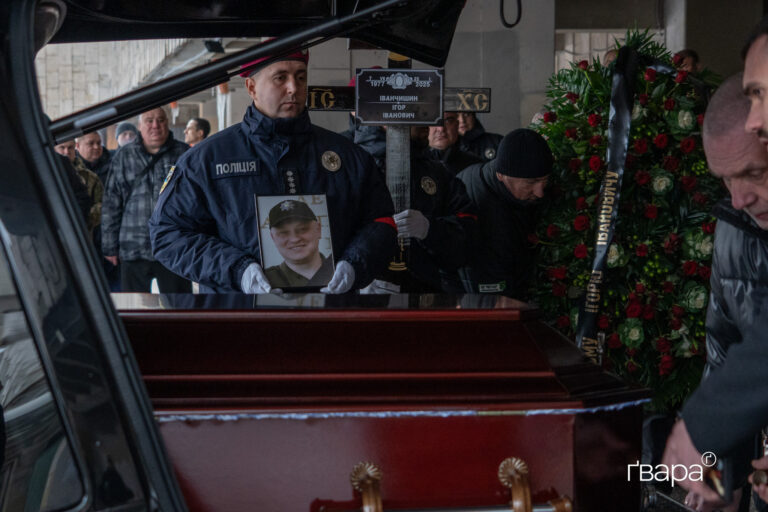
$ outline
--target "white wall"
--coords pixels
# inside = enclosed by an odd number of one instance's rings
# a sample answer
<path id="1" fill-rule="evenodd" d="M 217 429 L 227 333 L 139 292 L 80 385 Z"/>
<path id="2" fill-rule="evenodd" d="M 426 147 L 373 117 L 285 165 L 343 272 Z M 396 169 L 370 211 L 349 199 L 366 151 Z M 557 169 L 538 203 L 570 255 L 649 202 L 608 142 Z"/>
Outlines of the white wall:
<path id="1" fill-rule="evenodd" d="M 554 68 L 554 0 L 523 0 L 523 16 L 519 25 L 511 29 L 504 28 L 500 20 L 498 0 L 469 0 L 461 15 L 445 67 L 446 87 L 491 87 L 492 111 L 479 117 L 487 130 L 503 134 L 516 128 L 526 126 L 545 101 L 545 88 Z M 383 50 L 346 50 L 346 39 L 336 39 L 310 49 L 309 77 L 312 85 L 346 85 L 356 69 L 375 65 L 386 66 L 388 52 Z M 310 115 L 315 123 L 338 132 L 347 128 L 348 118 L 346 113 L 314 112 Z M 514 2 L 507 1 L 506 11 L 507 21 L 513 21 L 516 14 Z M 414 61 L 413 68 L 429 68 L 433 67 Z"/>
<path id="2" fill-rule="evenodd" d="M 460 18 L 446 66 L 446 85 L 450 87 L 491 87 L 491 113 L 478 116 L 488 131 L 504 134 L 516 128 L 527 126 L 534 113 L 539 111 L 545 100 L 546 85 L 554 70 L 554 36 L 555 0 L 522 0 L 522 19 L 516 27 L 509 29 L 504 27 L 499 16 L 499 4 L 497 0 L 473 0 L 468 2 Z M 507 22 L 513 22 L 516 15 L 515 2 L 506 1 L 505 7 Z"/>
<path id="3" fill-rule="evenodd" d="M 44 109 L 52 120 L 106 100 L 123 93 L 135 87 L 161 62 L 185 43 L 185 38 L 153 41 L 123 41 L 104 43 L 51 44 L 46 46 L 36 55 L 35 64 L 39 90 Z"/>

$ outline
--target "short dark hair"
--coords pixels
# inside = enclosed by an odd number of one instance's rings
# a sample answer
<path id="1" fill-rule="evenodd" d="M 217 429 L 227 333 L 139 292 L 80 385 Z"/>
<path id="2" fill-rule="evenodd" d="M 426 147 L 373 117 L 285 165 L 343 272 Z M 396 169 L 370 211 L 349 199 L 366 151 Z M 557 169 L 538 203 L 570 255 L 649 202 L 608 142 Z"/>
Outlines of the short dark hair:
<path id="1" fill-rule="evenodd" d="M 750 33 L 741 51 L 742 60 L 745 60 L 748 52 L 753 43 L 760 37 L 763 35 L 768 35 L 768 16 L 765 16 L 753 29 Z"/>
<path id="2" fill-rule="evenodd" d="M 203 138 L 206 138 L 210 133 L 210 125 L 209 121 L 203 118 L 199 117 L 195 117 L 190 120 L 195 121 L 199 129 L 203 131 Z"/>
<path id="3" fill-rule="evenodd" d="M 692 59 L 694 68 L 698 65 L 700 59 L 698 54 L 694 49 L 685 48 L 676 53 L 682 60 L 689 57 Z"/>

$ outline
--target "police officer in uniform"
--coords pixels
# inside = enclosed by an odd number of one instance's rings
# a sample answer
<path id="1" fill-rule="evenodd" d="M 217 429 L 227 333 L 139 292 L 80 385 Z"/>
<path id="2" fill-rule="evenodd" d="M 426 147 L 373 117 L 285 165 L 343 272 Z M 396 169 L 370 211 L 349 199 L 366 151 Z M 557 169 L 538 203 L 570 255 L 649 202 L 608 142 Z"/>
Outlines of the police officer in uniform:
<path id="1" fill-rule="evenodd" d="M 305 202 L 296 200 L 285 200 L 280 202 L 271 209 L 268 216 L 271 237 L 279 253 L 284 259 L 283 263 L 265 269 L 265 276 L 271 285 L 278 288 L 315 287 L 325 286 L 331 279 L 334 271 L 332 260 L 321 253 L 319 247 L 322 231 L 321 225 L 313 211 Z"/>
<path id="2" fill-rule="evenodd" d="M 483 159 L 461 150 L 459 146 L 458 115 L 456 112 L 444 112 L 442 125 L 429 127 L 428 136 L 428 148 L 422 151 L 422 155 L 426 158 L 440 163 L 454 176 L 466 168 L 474 164 L 483 162 Z"/>
<path id="3" fill-rule="evenodd" d="M 475 112 L 458 112 L 459 148 L 463 151 L 474 155 L 481 158 L 486 162 L 492 160 L 496 157 L 497 149 L 503 137 L 499 134 L 486 132 L 483 126 L 477 118 Z"/>
<path id="4" fill-rule="evenodd" d="M 254 103 L 248 107 L 242 122 L 207 138 L 182 156 L 168 176 L 156 208 L 149 222 L 153 251 L 156 258 L 175 272 L 200 283 L 202 291 L 268 293 L 274 288 L 261 268 L 255 197 L 265 195 L 326 194 L 334 258 L 336 267 L 330 282 L 321 291 L 328 293 L 341 293 L 366 286 L 390 262 L 396 248 L 396 230 L 393 218 L 393 204 L 387 188 L 370 155 L 339 135 L 311 124 L 305 105 L 307 94 L 307 51 L 297 51 L 270 63 L 264 58 L 248 64 L 245 85 Z"/>
<path id="5" fill-rule="evenodd" d="M 395 214 L 394 219 L 398 229 L 398 237 L 411 239 L 406 265 L 409 271 L 407 276 L 389 274 L 380 276 L 367 291 L 375 292 L 392 291 L 416 293 L 463 292 L 463 287 L 455 276 L 458 269 L 465 264 L 470 253 L 472 240 L 477 222 L 476 208 L 467 194 L 464 184 L 450 173 L 441 163 L 431 160 L 420 153 L 417 141 L 411 139 L 410 208 Z M 352 137 L 354 142 L 373 155 L 383 174 L 385 168 L 386 132 L 381 126 L 354 126 Z M 398 284 L 387 282 L 397 277 Z"/>
<path id="6" fill-rule="evenodd" d="M 463 289 L 454 276 L 457 270 L 465 264 L 470 252 L 477 221 L 476 209 L 466 192 L 464 184 L 438 163 L 418 156 L 411 159 L 411 208 L 394 215 L 400 238 L 411 238 L 408 265 L 410 279 L 404 283 L 401 291 L 426 293 L 447 292 L 462 293 Z"/>

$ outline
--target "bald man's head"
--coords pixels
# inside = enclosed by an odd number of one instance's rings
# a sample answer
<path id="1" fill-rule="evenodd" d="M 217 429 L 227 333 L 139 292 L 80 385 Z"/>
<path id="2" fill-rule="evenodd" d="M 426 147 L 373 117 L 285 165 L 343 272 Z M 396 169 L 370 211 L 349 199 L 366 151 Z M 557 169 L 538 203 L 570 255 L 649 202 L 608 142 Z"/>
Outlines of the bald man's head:
<path id="1" fill-rule="evenodd" d="M 713 175 L 722 178 L 731 195 L 731 202 L 734 209 L 746 211 L 760 228 L 768 230 L 768 153 L 755 132 L 746 132 L 745 124 L 750 108 L 750 102 L 744 95 L 741 85 L 742 77 L 740 73 L 729 78 L 721 85 L 713 96 L 706 110 L 703 129 L 703 143 L 708 164 Z"/>
<path id="2" fill-rule="evenodd" d="M 723 82 L 712 97 L 709 103 L 704 117 L 703 136 L 706 144 L 706 139 L 712 137 L 720 137 L 739 132 L 744 132 L 744 125 L 750 109 L 750 103 L 743 93 L 742 83 L 743 73 L 738 73 L 730 77 Z"/>

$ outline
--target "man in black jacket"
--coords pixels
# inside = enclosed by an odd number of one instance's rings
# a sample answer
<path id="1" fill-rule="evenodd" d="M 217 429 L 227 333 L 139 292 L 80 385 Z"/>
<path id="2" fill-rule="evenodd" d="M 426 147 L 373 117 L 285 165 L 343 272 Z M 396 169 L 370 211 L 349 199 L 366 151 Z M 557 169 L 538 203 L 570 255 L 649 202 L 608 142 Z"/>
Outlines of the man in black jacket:
<path id="1" fill-rule="evenodd" d="M 452 175 L 456 175 L 463 170 L 471 165 L 482 162 L 482 159 L 471 154 L 463 151 L 459 148 L 458 116 L 456 112 L 444 112 L 443 124 L 439 126 L 429 126 L 428 139 L 429 147 L 424 150 L 423 155 L 428 159 L 442 163 L 445 167 Z"/>
<path id="2" fill-rule="evenodd" d="M 412 140 L 411 153 L 410 194 L 410 208 L 397 213 L 393 217 L 398 230 L 398 238 L 411 238 L 408 265 L 408 277 L 399 276 L 399 286 L 386 281 L 391 276 L 379 275 L 368 292 L 394 291 L 416 293 L 463 292 L 455 276 L 457 269 L 466 263 L 477 221 L 475 208 L 468 196 L 463 183 L 449 172 L 438 162 L 427 159 L 419 154 L 416 141 Z M 386 147 L 386 131 L 380 126 L 352 126 L 352 135 L 354 142 L 370 153 L 383 173 L 385 169 Z"/>
<path id="3" fill-rule="evenodd" d="M 103 185 L 106 186 L 110 160 L 111 156 L 108 150 L 102 144 L 101 137 L 98 132 L 90 132 L 75 139 L 77 153 L 81 158 L 87 169 L 97 174 Z"/>
<path id="4" fill-rule="evenodd" d="M 736 483 L 749 472 L 749 460 L 754 454 L 754 438 L 768 422 L 768 348 L 764 335 L 768 328 L 768 266 L 768 154 L 756 134 L 743 131 L 750 105 L 741 93 L 741 81 L 737 75 L 726 81 L 714 95 L 706 111 L 703 132 L 704 147 L 710 169 L 714 175 L 722 177 L 732 197 L 716 206 L 714 213 L 718 218 L 713 251 L 710 300 L 707 315 L 707 366 L 703 380 L 683 407 L 681 420 L 675 425 L 667 442 L 663 463 L 668 465 L 681 464 L 688 467 L 702 463 L 702 453 L 711 452 L 719 459 L 732 460 Z M 701 481 L 679 482 L 691 491 L 688 502 L 699 510 L 718 502 L 718 496 Z"/>
<path id="5" fill-rule="evenodd" d="M 536 132 L 526 129 L 519 129 L 511 132 L 502 139 L 496 159 L 487 163 L 470 166 L 457 176 L 466 184 L 467 193 L 478 210 L 478 239 L 468 265 L 460 270 L 460 276 L 467 291 L 475 293 L 499 293 L 522 300 L 526 299 L 530 280 L 535 272 L 535 250 L 527 238 L 535 231 L 553 162 L 552 154 L 545 140 Z"/>
<path id="6" fill-rule="evenodd" d="M 459 146 L 462 151 L 469 153 L 481 158 L 485 161 L 489 161 L 495 158 L 502 136 L 495 133 L 486 132 L 483 126 L 477 118 L 475 112 L 458 112 L 458 118 Z"/>

